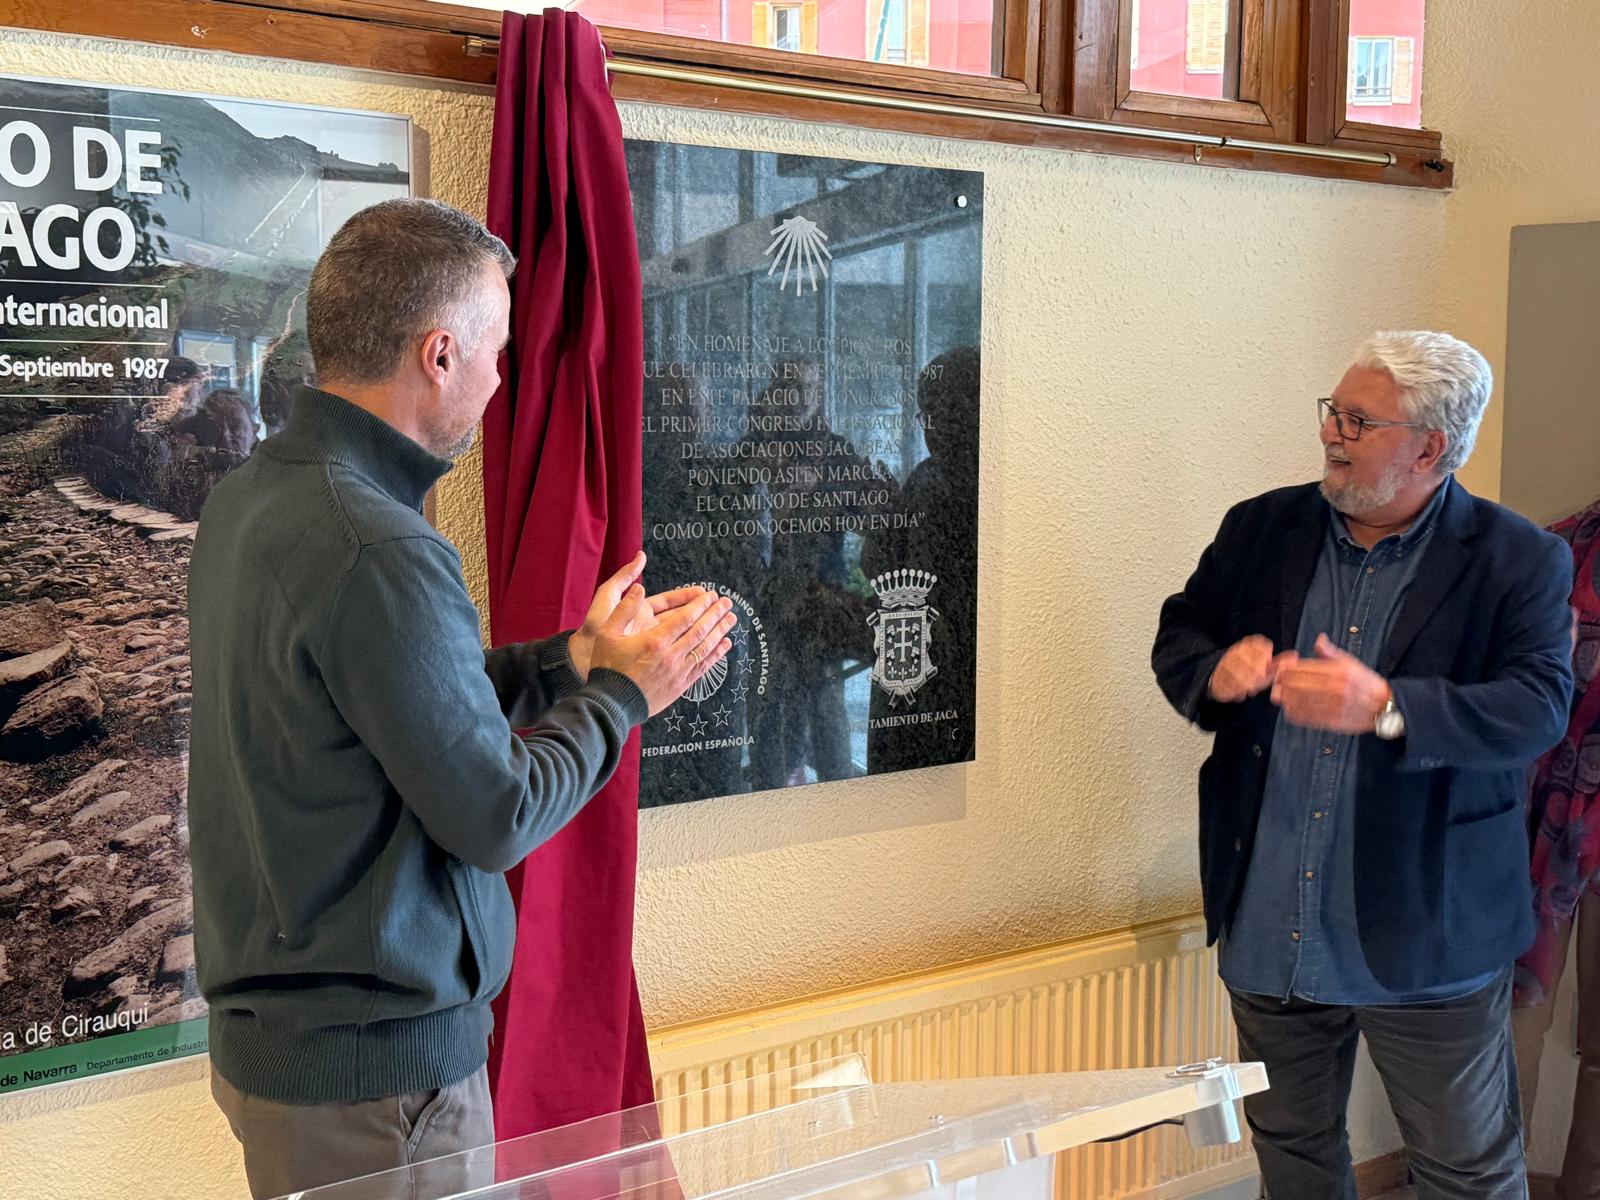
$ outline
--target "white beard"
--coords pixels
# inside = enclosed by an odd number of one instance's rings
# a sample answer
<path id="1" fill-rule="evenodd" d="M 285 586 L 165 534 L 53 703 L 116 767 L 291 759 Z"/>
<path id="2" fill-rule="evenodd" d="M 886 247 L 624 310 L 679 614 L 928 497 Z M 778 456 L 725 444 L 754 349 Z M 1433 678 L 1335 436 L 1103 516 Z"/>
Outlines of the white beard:
<path id="1" fill-rule="evenodd" d="M 1325 472 L 1321 485 L 1321 493 L 1331 506 L 1343 515 L 1358 517 L 1382 508 L 1393 502 L 1403 487 L 1406 473 L 1403 466 L 1394 465 L 1377 481 L 1366 485 L 1352 483 L 1334 485 L 1330 483 Z"/>

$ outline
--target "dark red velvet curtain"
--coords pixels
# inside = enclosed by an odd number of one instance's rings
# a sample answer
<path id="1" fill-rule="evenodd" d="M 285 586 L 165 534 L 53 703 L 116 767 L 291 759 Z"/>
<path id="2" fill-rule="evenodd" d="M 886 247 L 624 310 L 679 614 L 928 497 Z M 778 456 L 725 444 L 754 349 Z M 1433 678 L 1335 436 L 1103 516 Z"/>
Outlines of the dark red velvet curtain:
<path id="1" fill-rule="evenodd" d="M 488 203 L 488 227 L 507 242 L 520 261 L 512 286 L 512 336 L 501 389 L 485 413 L 483 471 L 492 640 L 496 644 L 537 638 L 580 623 L 598 583 L 631 559 L 641 546 L 642 311 L 640 273 L 619 118 L 608 87 L 604 48 L 594 27 L 578 15 L 554 9 L 542 16 L 505 15 L 500 46 Z M 635 736 L 615 776 L 566 828 L 508 875 L 519 917 L 511 980 L 498 1001 L 490 1063 L 498 1138 L 508 1138 L 641 1104 L 654 1098 L 631 954 L 637 829 L 638 744 Z"/>

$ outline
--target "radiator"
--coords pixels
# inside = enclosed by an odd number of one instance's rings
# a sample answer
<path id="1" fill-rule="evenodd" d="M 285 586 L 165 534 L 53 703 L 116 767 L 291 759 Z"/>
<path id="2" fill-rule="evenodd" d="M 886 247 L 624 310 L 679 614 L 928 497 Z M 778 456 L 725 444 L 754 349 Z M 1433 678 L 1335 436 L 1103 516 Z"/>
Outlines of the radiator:
<path id="1" fill-rule="evenodd" d="M 810 999 L 660 1030 L 650 1038 L 657 1086 L 669 1132 L 742 1115 L 735 1111 L 708 1111 L 739 1092 L 722 1086 L 854 1053 L 864 1057 L 874 1082 L 890 1082 L 1175 1065 L 1217 1056 L 1236 1058 L 1227 1001 L 1198 918 L 1186 918 L 980 960 Z M 1058 1200 L 1192 1196 L 1254 1173 L 1246 1145 L 1194 1151 L 1181 1130 L 1173 1128 L 1062 1155 L 1058 1165 Z"/>

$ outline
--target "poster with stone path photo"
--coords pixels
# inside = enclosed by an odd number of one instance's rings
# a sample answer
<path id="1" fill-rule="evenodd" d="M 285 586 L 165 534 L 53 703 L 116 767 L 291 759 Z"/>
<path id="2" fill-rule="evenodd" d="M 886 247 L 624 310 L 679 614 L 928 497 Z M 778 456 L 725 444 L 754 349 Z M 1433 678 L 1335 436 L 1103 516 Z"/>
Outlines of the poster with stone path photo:
<path id="1" fill-rule="evenodd" d="M 312 377 L 303 324 L 305 290 L 319 249 L 350 214 L 376 201 L 412 193 L 412 127 L 403 117 L 0 76 L 0 1094 L 204 1051 L 206 1012 L 195 982 L 186 833 L 186 768 L 190 691 L 185 582 L 196 517 L 211 487 L 284 422 L 290 389 Z"/>

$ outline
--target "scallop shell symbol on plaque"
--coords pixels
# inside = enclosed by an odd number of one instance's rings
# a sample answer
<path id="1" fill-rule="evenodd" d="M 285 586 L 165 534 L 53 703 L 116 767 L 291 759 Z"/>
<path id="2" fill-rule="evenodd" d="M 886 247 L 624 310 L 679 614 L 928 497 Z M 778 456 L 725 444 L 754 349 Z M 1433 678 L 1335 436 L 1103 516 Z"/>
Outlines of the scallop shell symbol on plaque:
<path id="1" fill-rule="evenodd" d="M 773 257 L 767 274 L 770 278 L 782 264 L 783 271 L 780 281 L 780 290 L 785 290 L 791 271 L 795 279 L 797 296 L 802 294 L 804 280 L 809 279 L 813 293 L 817 290 L 818 276 L 828 276 L 831 253 L 826 245 L 827 235 L 809 218 L 797 214 L 787 218 L 770 232 L 775 236 L 763 255 Z"/>
<path id="2" fill-rule="evenodd" d="M 708 670 L 691 685 L 684 694 L 687 698 L 697 704 L 706 700 L 716 693 L 726 678 L 728 671 L 727 660 L 725 656 L 713 663 Z"/>

